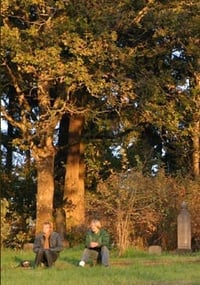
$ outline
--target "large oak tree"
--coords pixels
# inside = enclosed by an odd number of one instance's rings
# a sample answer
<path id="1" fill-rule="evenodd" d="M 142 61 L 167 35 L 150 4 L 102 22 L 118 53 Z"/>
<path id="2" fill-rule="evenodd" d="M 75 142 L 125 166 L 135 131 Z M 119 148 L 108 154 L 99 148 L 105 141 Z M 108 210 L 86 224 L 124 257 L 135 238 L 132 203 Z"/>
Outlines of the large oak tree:
<path id="1" fill-rule="evenodd" d="M 77 209 L 73 212 L 79 214 L 76 223 L 83 222 L 84 212 L 84 207 L 78 208 L 81 202 L 77 198 L 81 188 L 83 193 L 83 183 L 74 182 L 84 178 L 79 173 L 80 150 L 74 152 L 74 148 L 79 147 L 74 140 L 74 134 L 80 134 L 83 124 L 74 127 L 75 118 L 82 117 L 84 122 L 90 114 L 94 117 L 100 112 L 109 112 L 108 107 L 121 105 L 120 97 L 127 98 L 132 96 L 132 87 L 126 66 L 127 58 L 132 53 L 130 48 L 122 49 L 116 45 L 116 33 L 108 29 L 103 31 L 102 27 L 97 31 L 102 22 L 100 18 L 98 25 L 88 24 L 84 6 L 81 2 L 73 3 L 73 1 L 39 1 L 9 1 L 2 3 L 2 64 L 5 81 L 4 92 L 8 93 L 10 88 L 14 88 L 18 115 L 16 119 L 14 112 L 10 115 L 4 107 L 3 116 L 11 124 L 20 130 L 21 136 L 14 142 L 21 148 L 30 150 L 36 164 L 37 172 L 37 215 L 36 230 L 40 230 L 43 220 L 52 219 L 54 186 L 54 160 L 56 152 L 54 138 L 55 130 L 64 114 L 69 114 L 69 144 L 66 177 L 65 197 L 69 198 Z M 80 5 L 80 16 L 73 17 L 73 13 Z M 93 11 L 93 20 L 98 14 L 97 6 Z M 105 6 L 103 16 L 105 16 L 107 6 Z M 82 198 L 81 203 L 85 204 Z"/>

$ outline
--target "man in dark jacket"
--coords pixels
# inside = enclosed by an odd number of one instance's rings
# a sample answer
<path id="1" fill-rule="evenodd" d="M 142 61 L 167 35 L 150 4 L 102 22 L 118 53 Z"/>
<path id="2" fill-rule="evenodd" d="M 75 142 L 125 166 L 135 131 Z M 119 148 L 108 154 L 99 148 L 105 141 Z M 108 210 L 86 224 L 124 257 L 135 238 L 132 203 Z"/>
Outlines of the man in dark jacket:
<path id="1" fill-rule="evenodd" d="M 35 261 L 35 265 L 36 267 L 42 263 L 46 266 L 50 267 L 54 264 L 58 257 L 60 252 L 63 248 L 62 240 L 61 239 L 60 235 L 56 232 L 52 231 L 52 226 L 50 222 L 45 222 L 43 225 L 43 232 L 37 235 L 34 242 L 33 246 L 33 250 L 36 254 Z"/>
<path id="2" fill-rule="evenodd" d="M 86 247 L 84 250 L 81 261 L 79 262 L 79 266 L 84 267 L 87 262 L 91 259 L 96 259 L 98 263 L 100 263 L 105 266 L 109 266 L 109 235 L 107 231 L 101 228 L 101 224 L 99 220 L 93 219 L 90 224 L 90 228 L 86 234 Z"/>

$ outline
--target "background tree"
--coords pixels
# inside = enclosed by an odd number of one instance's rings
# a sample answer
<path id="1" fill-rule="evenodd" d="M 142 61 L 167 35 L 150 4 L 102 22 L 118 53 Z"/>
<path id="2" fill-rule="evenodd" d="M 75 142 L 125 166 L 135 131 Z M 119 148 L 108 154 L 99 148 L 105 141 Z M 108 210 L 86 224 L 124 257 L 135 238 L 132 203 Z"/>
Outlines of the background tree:
<path id="1" fill-rule="evenodd" d="M 199 52 L 198 45 L 198 34 L 197 30 L 199 14 L 199 7 L 197 1 L 190 2 L 184 1 L 175 1 L 171 4 L 161 1 L 156 2 L 152 1 L 151 4 L 140 19 L 140 23 L 132 22 L 126 28 L 121 30 L 121 41 L 124 45 L 134 47 L 136 51 L 133 60 L 133 71 L 132 75 L 136 84 L 134 89 L 137 96 L 135 100 L 135 108 L 130 111 L 130 117 L 133 112 L 138 114 L 139 123 L 145 133 L 149 133 L 147 139 L 152 146 L 152 154 L 155 155 L 155 151 L 170 173 L 178 172 L 198 174 L 199 161 L 198 157 L 199 153 L 199 136 L 194 134 L 199 133 L 198 125 L 199 119 L 199 108 L 198 97 L 199 89 L 197 77 Z M 159 138 L 158 144 L 150 138 L 156 134 Z M 133 10 L 136 6 L 133 3 Z"/>

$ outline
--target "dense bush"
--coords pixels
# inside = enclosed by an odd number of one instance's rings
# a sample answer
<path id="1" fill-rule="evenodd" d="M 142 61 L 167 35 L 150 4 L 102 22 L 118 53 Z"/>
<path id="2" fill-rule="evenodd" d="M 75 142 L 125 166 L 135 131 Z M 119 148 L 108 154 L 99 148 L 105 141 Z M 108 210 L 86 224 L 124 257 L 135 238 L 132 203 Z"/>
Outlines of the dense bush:
<path id="1" fill-rule="evenodd" d="M 10 205 L 13 204 L 8 202 L 5 198 L 1 200 L 1 247 L 8 247 L 18 249 L 23 248 L 24 243 L 33 241 L 34 233 L 34 225 L 32 220 L 30 219 L 26 219 L 24 214 L 24 216 L 12 210 L 12 206 Z"/>
<path id="2" fill-rule="evenodd" d="M 6 220 L 6 216 L 9 210 L 8 211 L 9 204 L 7 200 L 5 199 L 1 199 L 1 246 L 2 248 L 5 241 L 8 237 L 10 229 L 10 227 Z"/>

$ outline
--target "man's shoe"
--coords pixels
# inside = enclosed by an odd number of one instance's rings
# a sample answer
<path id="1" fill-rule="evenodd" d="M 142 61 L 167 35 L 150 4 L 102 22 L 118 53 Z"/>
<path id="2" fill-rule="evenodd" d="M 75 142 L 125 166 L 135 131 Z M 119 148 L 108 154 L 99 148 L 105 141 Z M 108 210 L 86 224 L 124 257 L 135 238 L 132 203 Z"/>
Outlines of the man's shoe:
<path id="1" fill-rule="evenodd" d="M 82 259 L 79 263 L 79 264 L 80 267 L 84 267 L 85 265 L 85 263 Z"/>

